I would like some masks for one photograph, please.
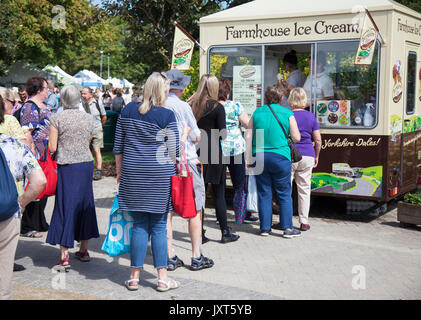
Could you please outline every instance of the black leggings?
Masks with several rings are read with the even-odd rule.
[[[216,215],[221,231],[226,230],[228,226],[227,223],[227,210],[225,196],[225,179],[223,184],[211,184],[213,199]],[[204,223],[204,214],[202,217],[202,227]],[[206,188],[207,190],[207,186],[206,184]]]

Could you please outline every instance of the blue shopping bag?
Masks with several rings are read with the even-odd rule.
[[[114,257],[120,255],[130,252],[130,247],[132,234],[133,222],[134,220],[131,213],[126,211],[120,211],[118,201],[118,194],[114,197],[114,202],[110,212],[109,225],[107,235],[102,246],[102,250],[106,252],[110,257]]]

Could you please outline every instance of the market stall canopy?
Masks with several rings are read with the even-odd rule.
[[[58,82],[60,82],[64,85],[68,85],[72,83],[74,81],[73,77],[64,72],[62,69],[57,66],[47,65],[47,66],[43,68],[43,70],[55,75],[57,78]],[[59,69],[60,71],[60,72],[58,71]]]
[[[134,84],[130,82],[126,79],[108,78],[106,81],[107,84],[111,84],[113,88],[132,88]]]
[[[79,81],[80,81],[82,86],[93,87],[100,87],[103,85],[107,84],[107,81],[101,78],[93,72],[89,70],[84,69],[75,74],[73,77]]]
[[[220,22],[253,20],[286,18],[287,17],[299,17],[331,14],[348,13],[352,12],[352,9],[363,6],[368,8],[371,12],[387,10],[393,9],[414,15],[420,17],[419,13],[391,0],[352,0],[342,1],[320,0],[316,1],[300,0],[288,1],[290,0],[256,0],[242,5],[200,18],[200,24]]]
[[[42,77],[48,80],[52,80],[56,81],[57,77],[53,74],[42,70],[34,66],[27,62],[23,61],[19,61],[10,67],[8,71],[8,75],[4,77],[0,77],[0,84],[8,86],[15,86],[21,84],[26,84],[27,80],[32,77]]]

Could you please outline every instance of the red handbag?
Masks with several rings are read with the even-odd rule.
[[[180,169],[178,174],[171,176],[172,194],[172,202],[174,210],[177,214],[186,219],[195,217],[197,213],[196,209],[194,192],[193,185],[193,177],[190,171],[186,160],[186,156],[183,147],[180,147]],[[185,166],[187,172],[183,172],[183,165]]]
[[[55,196],[56,192],[57,184],[57,162],[51,158],[50,153],[48,149],[46,149],[43,154],[38,160],[38,162],[46,177],[47,183],[45,187],[41,193],[35,199],[40,199],[52,196]],[[29,184],[29,182],[25,189],[25,191]]]

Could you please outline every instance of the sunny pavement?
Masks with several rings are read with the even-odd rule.
[[[20,238],[16,255],[16,262],[25,266],[27,270],[13,273],[14,299],[85,299],[144,299],[194,300],[201,299],[231,300],[314,299],[421,299],[421,227],[401,228],[397,220],[396,207],[391,209],[385,214],[376,218],[359,220],[343,214],[344,209],[333,200],[328,200],[328,206],[321,209],[315,203],[312,208],[314,212],[322,210],[329,211],[327,215],[323,211],[310,218],[311,230],[304,232],[300,238],[282,239],[282,231],[274,230],[269,237],[259,236],[259,223],[237,226],[234,222],[233,211],[229,210],[229,224],[241,236],[237,242],[226,244],[219,243],[220,235],[213,208],[207,208],[205,222],[207,236],[212,240],[202,246],[203,253],[215,261],[213,268],[193,272],[187,268],[180,268],[168,274],[181,283],[181,288],[161,294],[155,290],[157,278],[149,251],[146,258],[145,270],[141,272],[139,291],[130,292],[123,285],[130,272],[130,258],[128,254],[113,259],[101,250],[108,226],[109,214],[116,191],[115,178],[107,177],[94,183],[94,189],[100,238],[91,240],[89,249],[92,260],[88,263],[83,263],[75,259],[73,255],[77,248],[70,249],[71,269],[69,273],[55,273],[51,268],[59,261],[59,248],[45,243],[46,233],[39,239]],[[191,249],[186,221],[176,216],[174,220],[174,246],[177,255],[189,266]],[[55,199],[50,197],[46,210],[47,221],[50,221]],[[294,215],[294,224],[298,227],[298,220]],[[278,216],[274,215],[274,221],[278,222]]]

